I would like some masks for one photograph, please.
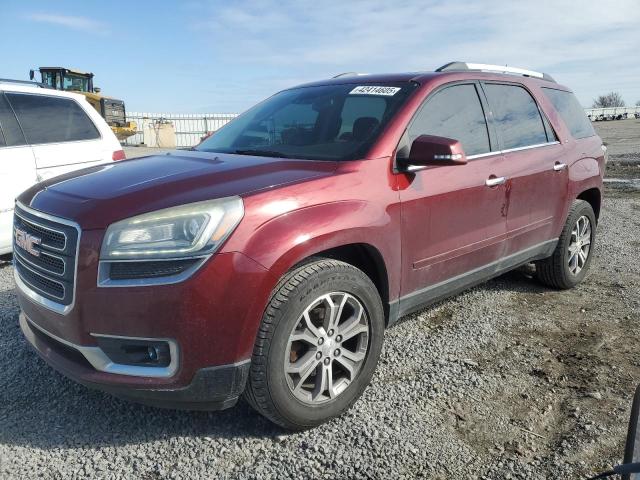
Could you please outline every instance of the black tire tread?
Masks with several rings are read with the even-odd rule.
[[[565,266],[564,263],[564,253],[565,245],[569,242],[574,222],[574,218],[578,212],[586,207],[593,212],[591,205],[587,202],[583,200],[575,200],[572,204],[567,215],[567,221],[566,221],[553,254],[547,258],[536,262],[536,278],[542,283],[550,287],[557,289],[568,289],[574,286],[566,281],[564,273]],[[592,228],[596,227],[595,223]]]
[[[281,307],[289,300],[289,296],[306,280],[327,269],[347,269],[356,271],[368,279],[365,274],[355,267],[347,263],[337,260],[315,257],[310,258],[308,262],[294,268],[285,275],[275,287],[262,319],[257,335],[252,356],[250,371],[244,394],[246,400],[252,408],[279,426],[291,430],[301,430],[307,427],[292,424],[279,413],[271,398],[266,379],[267,357],[275,326],[276,316]]]

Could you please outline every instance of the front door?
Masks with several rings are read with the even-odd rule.
[[[503,254],[506,235],[506,218],[505,161],[493,139],[485,114],[486,104],[481,100],[479,83],[472,82],[444,86],[429,96],[409,127],[399,147],[398,156],[407,155],[412,141],[422,134],[434,135],[456,139],[461,142],[469,161],[466,165],[432,167],[413,173],[402,173],[400,194],[402,217],[402,251],[403,267],[400,310],[405,312],[426,301],[432,300],[466,282],[465,278],[491,267]]]

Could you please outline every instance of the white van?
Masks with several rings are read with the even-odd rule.
[[[98,164],[124,159],[124,153],[116,137],[104,120],[82,95],[13,82],[0,80],[0,256],[12,251],[12,229],[14,200],[23,191],[37,182],[74,170]]]

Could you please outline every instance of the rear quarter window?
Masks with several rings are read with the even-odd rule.
[[[590,121],[573,93],[544,87],[542,89],[547,97],[551,102],[558,113],[575,139],[579,139],[593,136],[596,134]]]
[[[28,144],[38,144],[55,143],[88,140],[100,138],[100,134],[91,120],[81,107],[72,99],[42,95],[35,95],[7,93],[7,97],[19,121]]]

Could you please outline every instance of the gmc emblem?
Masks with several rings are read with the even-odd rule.
[[[16,245],[20,247],[32,255],[37,257],[40,256],[40,252],[33,246],[41,244],[41,238],[32,235],[18,228],[14,228],[14,233]]]

